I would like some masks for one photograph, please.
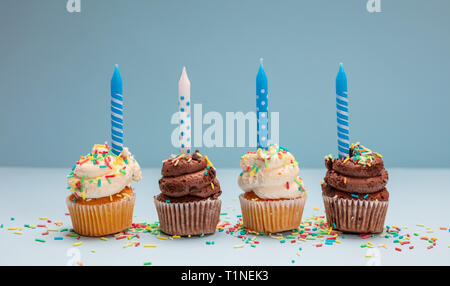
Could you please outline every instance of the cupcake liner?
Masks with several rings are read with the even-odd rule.
[[[356,233],[379,233],[383,231],[385,219],[388,207],[388,201],[377,201],[355,200],[333,197],[322,196],[323,197],[328,225],[340,231]]]
[[[135,194],[134,193],[128,198],[122,198],[121,200],[95,205],[84,205],[71,201],[68,196],[66,200],[72,222],[74,232],[84,236],[103,236],[120,232],[131,226],[132,222],[133,212],[135,200]]]
[[[245,199],[243,193],[239,196],[244,226],[250,230],[258,232],[271,233],[281,232],[298,228],[301,223],[302,216],[306,199],[306,192],[302,197],[293,199],[273,201],[254,201]]]
[[[178,235],[182,236],[208,234],[215,232],[220,219],[221,203],[221,199],[207,199],[194,202],[178,203],[169,203],[158,201],[155,196],[154,201],[157,210],[161,231],[170,235]]]

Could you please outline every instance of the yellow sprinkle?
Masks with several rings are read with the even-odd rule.
[[[16,230],[19,228],[17,227],[9,227],[8,230]]]
[[[244,244],[240,244],[238,245],[234,245],[233,248],[243,248],[244,246]]]
[[[432,240],[438,240],[438,238],[434,237],[429,238]]]
[[[211,187],[214,191],[214,185],[212,181],[211,183]]]
[[[318,211],[320,209],[318,208],[313,208],[313,210]]]
[[[74,246],[78,246],[82,244],[82,241],[78,242],[77,242],[72,245]]]
[[[335,242],[340,244],[342,242],[339,240],[335,240],[337,241]]]
[[[104,241],[108,241],[108,238],[103,237],[99,238]]]
[[[167,240],[169,239],[167,237],[163,237],[159,235],[157,237],[158,239]]]
[[[206,155],[204,156],[206,161],[207,161],[207,164],[211,167],[213,167],[213,165]]]
[[[381,246],[379,247],[387,248],[387,244],[382,244],[378,246]]]
[[[108,196],[110,197],[110,201],[113,201],[112,195]]]
[[[95,253],[95,249],[92,249],[91,252],[94,253]]]
[[[343,163],[347,163],[345,162],[349,161],[350,157],[346,157],[346,158]]]
[[[117,197],[122,197],[122,195],[120,194],[116,194]]]
[[[372,254],[366,254],[365,257],[368,258],[372,257]]]
[[[422,227],[424,227],[424,224],[417,224],[417,226]]]
[[[177,239],[181,237],[178,235],[173,235],[172,237],[173,239]]]
[[[373,246],[373,243],[369,241],[368,240],[368,245]]]
[[[21,227],[20,226],[19,231],[21,231],[25,228],[23,227]]]
[[[55,231],[55,232],[59,230],[57,229],[51,228],[47,228],[47,231]]]
[[[429,233],[433,233],[435,231],[431,230],[428,230],[425,232]]]
[[[154,244],[144,244],[144,247],[155,247],[158,245]]]
[[[38,219],[43,220],[48,220],[48,217],[41,217]]]
[[[22,235],[21,234],[23,233],[19,231],[15,231],[14,234]]]

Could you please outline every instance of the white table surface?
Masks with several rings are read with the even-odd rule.
[[[390,201],[386,224],[402,227],[402,233],[408,233],[412,236],[411,244],[401,246],[391,238],[378,237],[363,239],[356,235],[345,235],[340,244],[315,246],[319,241],[310,241],[282,244],[278,239],[267,236],[256,238],[261,243],[254,248],[247,244],[242,248],[233,248],[234,245],[243,244],[240,239],[224,232],[218,232],[209,236],[164,240],[158,239],[155,235],[147,233],[141,234],[141,246],[123,248],[127,240],[116,240],[110,235],[108,241],[103,241],[98,238],[81,237],[82,245],[74,247],[73,243],[79,240],[67,237],[63,233],[50,231],[49,235],[41,235],[45,228],[23,229],[21,234],[16,234],[8,227],[22,227],[26,224],[45,224],[52,228],[71,228],[70,217],[65,215],[67,211],[64,200],[69,193],[66,189],[66,178],[70,169],[20,168],[0,167],[0,224],[4,224],[0,231],[0,265],[64,265],[79,261],[86,265],[141,265],[145,262],[150,262],[154,265],[366,265],[450,265],[450,232],[439,227],[450,228],[450,169],[389,169],[390,180],[388,186]],[[152,198],[159,193],[158,182],[160,175],[160,169],[143,169],[143,181],[133,184],[137,195],[134,221],[152,223],[158,220]],[[216,169],[223,190],[222,199],[222,212],[229,215],[222,215],[222,220],[227,220],[234,224],[240,212],[239,202],[235,199],[241,192],[237,184],[238,169]],[[324,215],[320,184],[326,169],[303,169],[300,174],[304,181],[308,194],[308,198],[303,218]],[[427,249],[430,243],[413,235],[414,232],[438,239],[435,247]],[[370,240],[376,248],[361,248],[360,244],[366,244]],[[142,244],[157,244],[156,248],[143,248]],[[38,218],[47,217],[52,221],[51,225]],[[63,221],[62,227],[54,226],[54,221]],[[46,239],[46,243],[36,242],[36,238]],[[63,240],[54,240],[54,236],[64,236]],[[214,241],[214,245],[207,245],[205,241]],[[426,227],[430,227],[434,232],[429,234]],[[387,244],[387,248],[379,247],[380,244]],[[415,245],[413,250],[408,249],[410,245]],[[396,247],[402,248],[401,252],[395,250]],[[365,257],[368,253],[372,254],[371,258]],[[300,255],[296,255],[300,246]],[[416,224],[424,224],[423,228]]]

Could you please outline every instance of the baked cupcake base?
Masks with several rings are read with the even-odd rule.
[[[253,200],[245,198],[245,193],[239,196],[242,213],[243,222],[245,227],[252,231],[267,233],[273,233],[291,230],[300,227],[302,216],[306,199],[306,193],[304,193],[302,197],[293,199],[269,200]]]
[[[334,197],[323,196],[325,209],[328,225],[340,231],[354,233],[379,233],[383,231],[385,219],[388,207],[388,201],[371,201],[356,199],[349,199]]]
[[[221,199],[208,199],[191,202],[177,203],[170,203],[159,201],[155,195],[154,202],[157,210],[161,231],[170,235],[178,235],[182,236],[193,235],[210,234],[215,232],[220,219],[221,203]]]
[[[134,205],[135,203],[135,194],[130,191],[132,190],[126,188],[119,194],[126,193],[128,195],[122,195],[119,197],[115,195],[113,201],[104,202],[105,199],[109,201],[109,197],[106,198],[94,199],[90,201],[82,201],[72,202],[73,195],[67,197],[66,200],[72,222],[74,232],[84,236],[90,236],[94,237],[117,233],[122,231],[130,227],[132,223]]]

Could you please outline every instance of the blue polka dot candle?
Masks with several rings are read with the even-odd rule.
[[[268,145],[269,136],[268,129],[269,124],[268,115],[268,82],[266,74],[263,67],[263,59],[260,59],[260,63],[256,79],[256,99],[257,121],[257,148],[267,149]]]
[[[339,158],[346,158],[349,154],[349,104],[348,99],[347,78],[342,63],[340,63],[339,70],[336,79],[336,96],[337,118],[337,134],[338,150]]]
[[[118,155],[122,152],[123,148],[123,93],[122,80],[117,63],[115,66],[113,75],[111,81],[111,149],[114,154]]]
[[[179,133],[180,145],[180,154],[191,154],[191,113],[190,90],[190,82],[186,72],[186,68],[184,66],[182,72],[178,85],[179,101],[179,112],[180,116],[179,123],[179,127],[180,135]]]

